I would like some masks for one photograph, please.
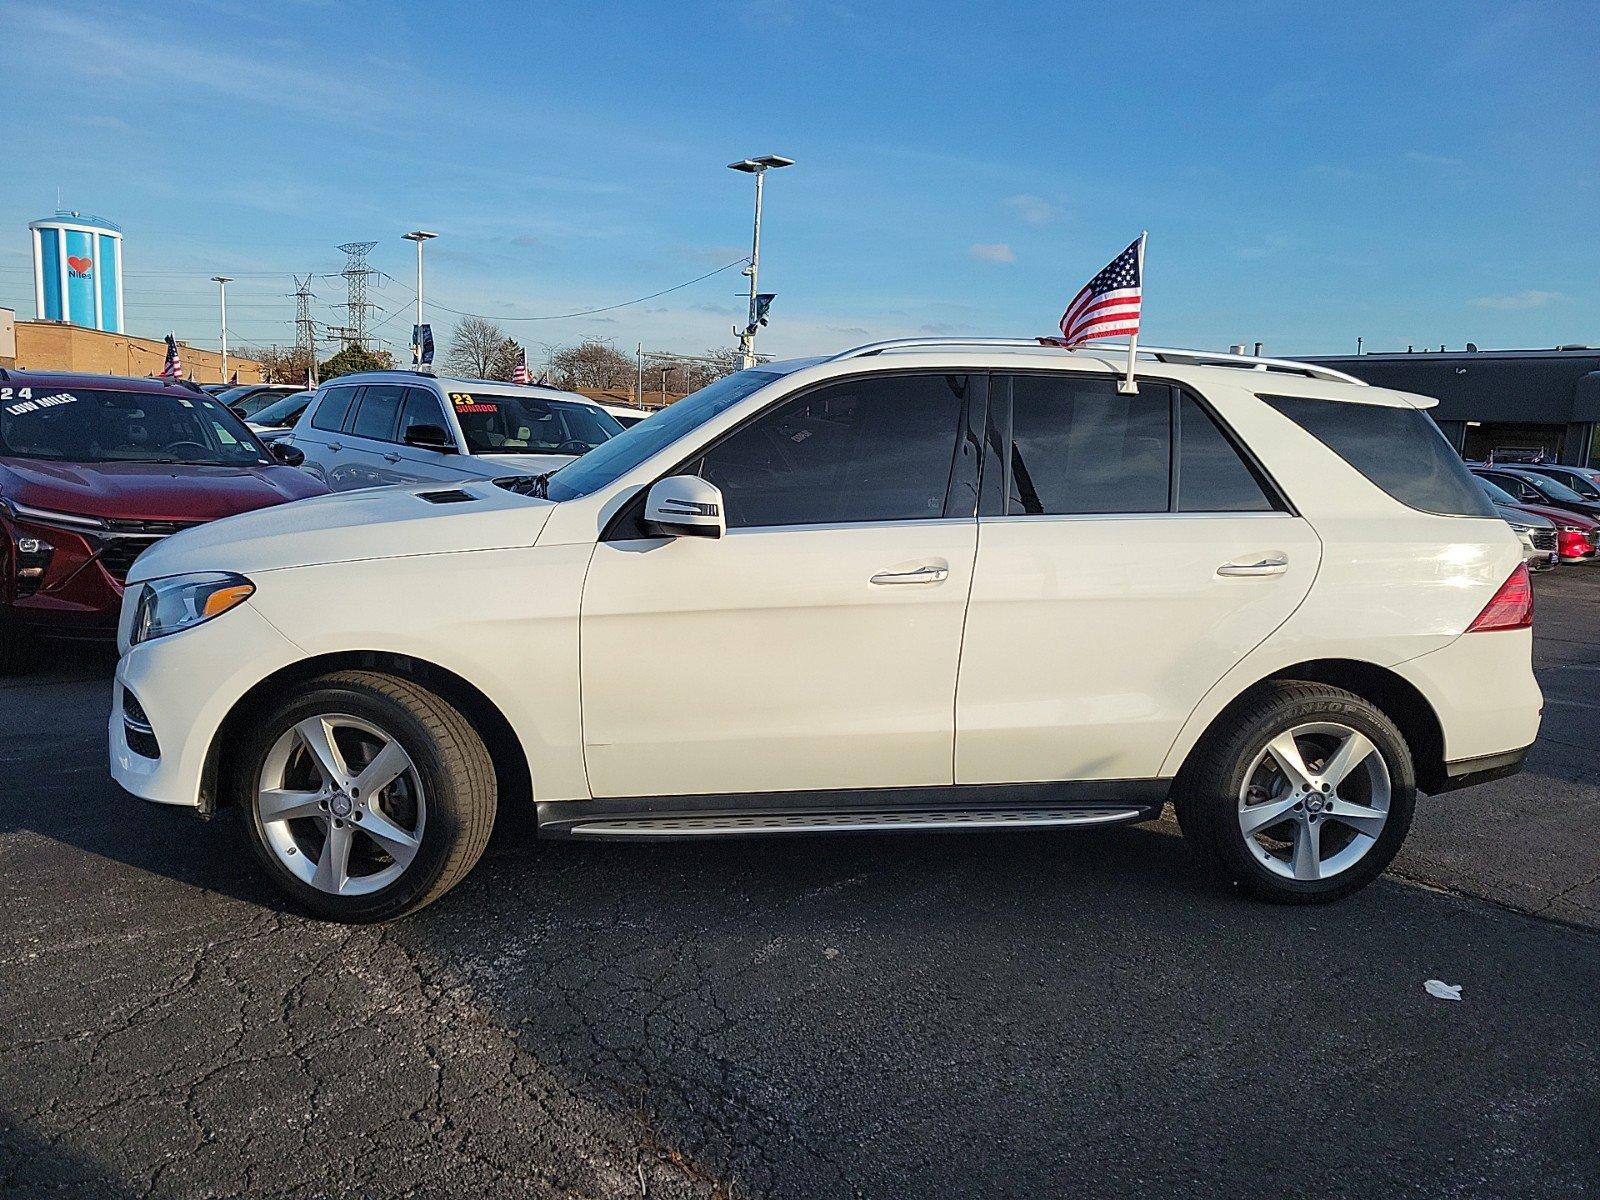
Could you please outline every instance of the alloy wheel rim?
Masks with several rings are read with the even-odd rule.
[[[345,713],[325,713],[303,718],[284,731],[266,755],[256,785],[255,816],[277,861],[304,883],[332,896],[369,895],[391,884],[407,870],[420,848],[426,821],[426,801],[419,774],[399,739],[367,720]]]
[[[1302,882],[1322,881],[1347,871],[1370,852],[1387,824],[1393,784],[1383,755],[1369,738],[1354,728],[1338,722],[1324,721],[1301,724],[1278,733],[1261,749],[1246,772],[1238,799],[1238,823],[1248,849],[1260,864],[1281,877]]]

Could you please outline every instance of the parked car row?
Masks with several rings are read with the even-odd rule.
[[[1467,465],[1492,502],[1524,542],[1525,558],[1535,570],[1561,564],[1595,563],[1600,546],[1600,472],[1584,467],[1550,466],[1526,464],[1471,463]]]

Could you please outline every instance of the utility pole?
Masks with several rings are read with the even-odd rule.
[[[636,343],[636,405],[640,408],[644,408],[643,393],[643,364],[642,343]]]
[[[307,387],[315,387],[317,383],[317,366],[314,325],[310,312],[310,305],[313,295],[310,291],[310,284],[313,276],[309,274],[303,280],[295,276],[297,306],[296,329],[296,351],[304,349],[307,356]]]
[[[347,287],[347,330],[344,345],[365,349],[368,326],[369,304],[366,297],[367,278],[374,273],[366,258],[377,242],[350,242],[337,247],[347,255],[347,265],[343,274]]]
[[[744,369],[756,365],[754,342],[757,330],[765,321],[765,310],[772,297],[767,297],[764,304],[758,289],[761,228],[765,173],[769,170],[794,165],[794,160],[779,155],[768,155],[728,164],[729,169],[755,175],[755,203],[752,248],[749,264],[744,272],[750,280],[748,318],[747,325],[743,331],[736,329]]]
[[[416,307],[415,328],[413,338],[413,366],[420,370],[421,366],[421,328],[424,323],[424,259],[423,246],[425,242],[438,236],[435,232],[418,229],[403,235],[403,239],[413,241],[416,245],[417,256],[416,277]]]
[[[232,281],[231,277],[219,276],[213,277],[213,281],[219,283],[220,315],[220,338],[221,382],[225,384],[229,381],[226,288],[226,284]]]

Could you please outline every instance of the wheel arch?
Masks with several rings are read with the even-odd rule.
[[[203,766],[199,803],[201,813],[208,816],[232,801],[221,784],[240,741],[239,729],[259,707],[319,676],[342,670],[358,669],[385,673],[415,682],[444,698],[465,715],[482,737],[495,767],[497,789],[503,812],[512,807],[532,809],[531,769],[520,739],[496,703],[462,676],[425,659],[389,651],[346,651],[315,656],[288,664],[259,681],[237,699],[211,739]]]
[[[1395,671],[1369,662],[1340,658],[1324,658],[1305,661],[1277,668],[1240,691],[1215,715],[1184,752],[1178,775],[1195,759],[1214,731],[1228,722],[1235,711],[1270,684],[1291,681],[1318,682],[1350,691],[1378,707],[1397,726],[1411,751],[1418,789],[1427,794],[1440,789],[1446,781],[1443,728],[1436,710],[1419,689]]]

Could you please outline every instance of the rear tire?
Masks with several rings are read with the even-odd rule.
[[[230,768],[227,786],[248,845],[275,884],[310,914],[347,923],[384,922],[414,912],[455,887],[482,855],[495,822],[496,782],[491,755],[464,716],[440,696],[410,681],[376,672],[342,671],[312,680],[270,704],[249,730]]]
[[[1392,862],[1406,835],[1414,812],[1416,785],[1409,747],[1393,722],[1374,705],[1351,692],[1320,683],[1275,680],[1226,715],[1197,748],[1176,783],[1173,803],[1182,832],[1222,877],[1259,898],[1278,903],[1301,904],[1335,901],[1366,886]]]

